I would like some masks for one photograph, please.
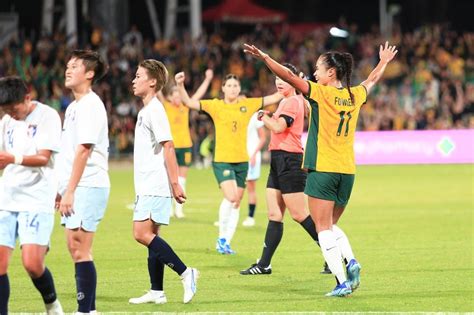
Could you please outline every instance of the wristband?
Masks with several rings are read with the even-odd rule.
[[[21,165],[23,161],[23,155],[18,154],[14,154],[14,164]]]

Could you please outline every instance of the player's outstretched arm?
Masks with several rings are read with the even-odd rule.
[[[198,100],[193,100],[195,99],[190,98],[184,86],[185,76],[184,72],[180,72],[175,75],[175,78],[176,84],[184,105],[192,109],[199,110],[200,110],[200,104]]]
[[[270,95],[268,95],[263,97],[263,107],[269,106],[274,104],[278,104],[281,100],[283,97],[283,95],[278,92],[275,93]]]
[[[161,143],[163,146],[163,151],[166,168],[173,196],[176,201],[181,204],[186,201],[186,196],[182,188],[179,184],[178,179],[178,165],[176,160],[176,156],[173,141],[165,141]]]
[[[361,83],[366,89],[368,95],[371,90],[380,79],[382,76],[389,62],[393,60],[398,51],[395,46],[389,46],[388,40],[384,46],[380,45],[379,53],[380,61],[374,69],[369,75],[367,79]]]
[[[19,164],[24,166],[33,167],[42,167],[47,165],[50,159],[52,152],[49,150],[39,150],[37,154],[33,155],[14,155],[4,151],[0,151],[0,169],[2,169],[9,164]]]
[[[212,69],[207,69],[205,73],[205,78],[204,80],[192,96],[191,99],[199,101],[205,94],[212,80],[214,74]]]
[[[294,73],[289,69],[280,64],[271,58],[270,56],[259,49],[256,46],[248,44],[244,44],[244,52],[254,57],[263,61],[267,66],[276,76],[285,81],[291,85],[297,90],[306,95],[309,93],[309,86],[305,79],[303,79]]]

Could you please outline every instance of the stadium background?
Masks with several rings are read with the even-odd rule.
[[[351,208],[343,222],[364,267],[364,282],[360,292],[345,301],[329,301],[320,296],[331,280],[317,274],[322,263],[320,255],[293,223],[287,219],[285,238],[274,262],[279,268],[273,277],[262,279],[241,279],[236,272],[258,256],[265,223],[264,180],[258,182],[259,203],[255,230],[238,230],[235,245],[239,255],[235,257],[219,257],[213,252],[214,230],[212,223],[217,215],[215,201],[220,197],[210,170],[193,168],[189,174],[187,216],[185,221],[174,221],[165,231],[179,252],[203,271],[201,291],[191,306],[179,305],[180,285],[171,273],[167,273],[169,303],[159,310],[154,306],[133,307],[126,304],[127,299],[146,288],[146,274],[142,264],[146,253],[131,238],[130,213],[124,206],[133,200],[132,174],[128,162],[111,164],[112,192],[109,207],[94,248],[99,271],[98,311],[353,311],[473,311],[474,279],[473,232],[474,191],[473,182],[474,27],[469,15],[474,9],[473,1],[323,1],[250,1],[285,19],[263,24],[247,18],[248,23],[220,21],[214,16],[209,22],[198,11],[203,33],[194,38],[189,1],[175,1],[179,10],[173,30],[166,38],[167,1],[61,0],[52,1],[2,0],[0,6],[0,76],[19,75],[27,81],[34,97],[63,113],[72,97],[63,85],[64,65],[69,51],[75,47],[98,49],[108,61],[111,71],[95,89],[106,105],[109,116],[112,159],[129,158],[133,147],[133,133],[136,115],[142,104],[130,94],[130,86],[138,61],[144,58],[155,58],[164,61],[171,72],[184,70],[188,75],[187,90],[194,90],[203,78],[205,68],[214,68],[215,78],[205,97],[219,97],[221,79],[228,71],[241,76],[243,93],[251,97],[274,91],[274,77],[260,64],[242,55],[242,42],[256,43],[279,60],[290,61],[311,77],[315,60],[320,53],[330,49],[349,51],[355,55],[354,83],[362,81],[377,61],[377,46],[388,38],[399,47],[399,54],[361,113],[358,130],[378,132],[418,131],[422,139],[431,130],[443,132],[443,137],[456,141],[452,135],[460,129],[468,133],[454,148],[464,147],[467,153],[462,165],[362,166],[359,171]],[[48,263],[56,273],[59,296],[70,312],[74,304],[73,274],[61,229],[56,227]],[[17,250],[12,261],[11,311],[41,311],[42,307],[20,264]],[[199,147],[205,138],[212,137],[213,127],[207,116],[193,111],[190,121],[197,167],[203,163]],[[52,2],[50,32],[44,30],[44,5]],[[203,13],[224,1],[192,1],[194,7],[198,2]],[[332,26],[349,32],[347,37],[335,37],[329,33]],[[154,5],[155,25],[150,17],[150,3]],[[73,14],[78,23],[71,28],[69,14]],[[190,241],[189,230],[196,234]],[[66,8],[72,4],[73,13]]]

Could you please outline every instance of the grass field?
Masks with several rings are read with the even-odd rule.
[[[133,240],[131,229],[131,211],[124,206],[134,200],[132,169],[122,167],[111,170],[112,189],[107,213],[99,228],[94,245],[95,260],[98,273],[97,306],[99,312],[344,312],[472,312],[474,295],[473,226],[474,198],[474,165],[431,166],[385,166],[359,167],[351,202],[340,224],[349,237],[356,256],[363,266],[361,288],[348,298],[327,298],[323,295],[335,286],[333,276],[319,275],[323,262],[321,252],[299,225],[286,218],[284,237],[272,262],[273,274],[269,276],[242,276],[237,272],[259,258],[267,221],[264,197],[264,190],[268,168],[264,168],[258,188],[260,201],[256,215],[257,225],[251,229],[239,226],[233,243],[237,256],[220,256],[214,249],[218,229],[214,225],[221,196],[211,171],[191,169],[188,178],[188,201],[185,208],[187,216],[184,220],[172,220],[171,225],[163,229],[163,235],[187,264],[198,268],[201,272],[197,295],[191,304],[182,305],[182,286],[178,276],[168,268],[165,274],[165,287],[168,303],[164,305],[128,305],[128,298],[142,295],[149,286],[146,265],[147,250]],[[59,297],[66,312],[75,311],[74,268],[66,248],[63,230],[58,224],[53,232],[52,248],[46,262],[54,276]],[[21,266],[19,250],[16,250],[9,271],[11,287],[10,312],[43,312],[41,299]],[[241,222],[248,211],[244,198],[241,214]]]

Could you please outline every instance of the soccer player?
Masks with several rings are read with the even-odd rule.
[[[9,285],[7,271],[11,254],[15,246],[17,237],[19,238],[23,265],[36,288],[40,293],[45,304],[47,314],[64,314],[61,305],[57,298],[54,282],[51,272],[45,265],[45,257],[49,247],[50,238],[54,224],[54,205],[56,194],[56,181],[53,173],[54,155],[60,149],[61,123],[59,115],[55,110],[48,106],[31,100],[25,83],[19,77],[5,77],[0,80],[0,107],[7,113],[2,120],[3,125],[0,130],[3,145],[0,149],[0,169],[4,169],[0,197],[0,314],[7,314],[7,307],[9,295]]]
[[[301,142],[301,137],[303,132],[306,103],[302,95],[297,95],[293,87],[276,76],[275,83],[278,91],[284,96],[275,113],[271,117],[267,111],[259,111],[259,118],[271,132],[271,137],[269,147],[271,154],[270,172],[268,178],[266,192],[266,196],[268,211],[268,221],[262,254],[256,264],[252,264],[249,268],[241,271],[241,275],[259,275],[272,273],[271,260],[283,236],[283,218],[287,207],[292,218],[302,226],[314,241],[318,243],[318,237],[314,223],[305,205],[304,191],[306,178],[306,172],[301,169],[303,158],[303,150]],[[295,67],[290,64],[283,65],[294,74],[298,73]]]
[[[254,113],[249,123],[247,134],[247,151],[249,155],[249,168],[247,178],[248,208],[249,207],[247,218],[241,224],[246,227],[251,227],[255,225],[255,221],[254,217],[257,203],[256,182],[260,178],[261,170],[261,151],[266,142],[266,138],[267,138],[263,122],[257,119],[257,113]]]
[[[185,190],[187,173],[192,161],[192,142],[189,127],[189,108],[182,104],[182,101],[178,90],[176,86],[173,86],[165,97],[160,90],[157,94],[158,100],[163,104],[167,114],[170,126],[176,153],[176,157],[178,164],[178,181],[184,192]],[[205,78],[194,94],[191,98],[196,100],[200,100],[206,92],[213,77],[213,71],[209,68],[205,73]],[[174,215],[178,218],[184,218],[183,203],[175,202],[175,208]]]
[[[235,232],[239,219],[240,204],[244,190],[248,170],[247,135],[247,129],[251,116],[262,107],[277,103],[283,97],[278,93],[269,96],[254,98],[244,98],[239,95],[241,90],[239,79],[231,73],[225,77],[222,84],[222,90],[224,94],[224,99],[203,100],[199,101],[189,98],[184,86],[185,74],[181,72],[176,74],[175,79],[184,104],[192,109],[205,111],[211,116],[215,127],[215,143],[213,165],[214,174],[224,196],[219,209],[219,236],[216,243],[216,250],[222,254],[234,254],[235,252],[231,249],[230,244]]]
[[[357,86],[351,86],[351,77],[353,65],[352,55],[348,53],[328,52],[321,55],[317,60],[314,74],[317,83],[300,78],[253,45],[245,45],[245,52],[263,61],[275,75],[287,82],[305,95],[310,103],[311,109],[310,124],[303,165],[309,171],[305,189],[311,214],[315,221],[321,249],[330,269],[337,279],[339,284],[326,296],[345,296],[352,293],[360,285],[360,265],[355,258],[346,234],[336,224],[347,206],[354,182],[355,166],[353,145],[358,116],[362,105],[366,102],[368,94],[382,76],[388,64],[395,56],[397,51],[395,46],[389,46],[387,41],[379,50],[380,61],[364,82]],[[348,263],[345,271],[341,263],[341,255]]]
[[[192,299],[196,292],[199,273],[195,268],[187,267],[164,239],[159,236],[160,226],[169,224],[173,197],[179,203],[184,203],[186,199],[185,194],[178,181],[178,167],[169,124],[164,107],[156,97],[156,93],[166,84],[168,77],[168,72],[162,62],[151,59],[140,62],[133,83],[133,89],[134,95],[140,97],[144,105],[138,114],[135,132],[134,159],[134,175],[136,198],[133,220],[133,231],[135,239],[141,244],[148,247],[148,267],[151,285],[151,289],[143,296],[128,300],[132,304],[152,303],[163,304],[167,302],[163,288],[164,264],[173,269],[181,278],[184,289],[183,303],[189,303]]]
[[[96,310],[95,303],[97,280],[97,276],[92,254],[92,244],[99,223],[105,214],[110,188],[110,183],[108,173],[108,151],[109,145],[107,116],[104,104],[96,93],[90,87],[105,75],[107,68],[99,53],[88,50],[74,50],[67,64],[65,74],[65,87],[72,91],[74,100],[66,109],[61,140],[61,146],[56,167],[59,183],[56,206],[61,214],[61,223],[65,228],[67,246],[75,266],[75,275],[77,294],[78,314],[88,313]]]

